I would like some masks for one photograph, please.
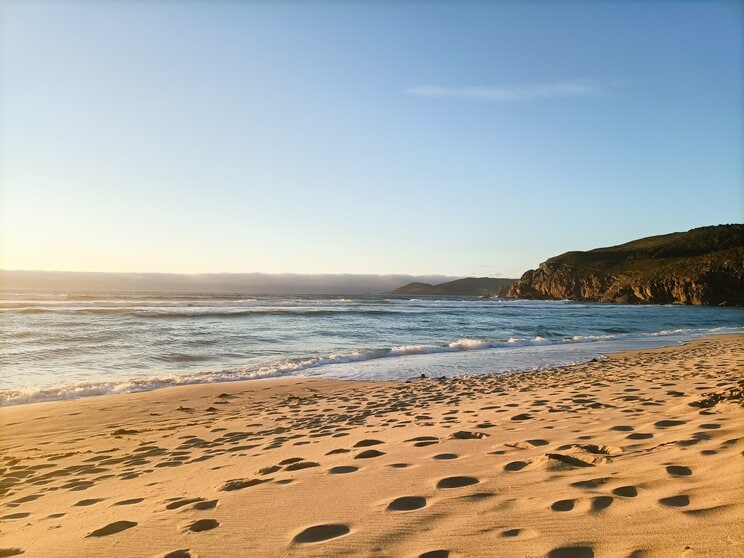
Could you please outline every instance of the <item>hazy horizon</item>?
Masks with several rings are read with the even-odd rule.
[[[382,275],[366,274],[308,274],[230,273],[174,274],[168,273],[84,272],[29,270],[0,270],[0,291],[12,291],[125,292],[205,292],[228,293],[277,294],[366,294],[384,293],[414,281],[434,284],[461,278],[442,275],[417,275],[395,274]]]

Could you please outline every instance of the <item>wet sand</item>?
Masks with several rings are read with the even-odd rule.
[[[411,382],[349,382],[298,378],[178,387],[137,394],[113,395],[0,409],[0,556],[125,556],[216,557],[233,556],[570,557],[741,556],[744,552],[744,411],[741,392],[744,373],[744,335],[709,337],[684,346],[612,355],[605,361],[541,372]]]

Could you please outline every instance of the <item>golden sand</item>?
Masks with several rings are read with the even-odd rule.
[[[719,336],[678,347],[614,355],[603,361],[545,372],[417,382],[348,382],[298,378],[170,388],[146,393],[99,397],[0,409],[0,556],[171,557],[279,556],[524,557],[732,557],[744,555],[744,410],[741,405],[744,336]]]

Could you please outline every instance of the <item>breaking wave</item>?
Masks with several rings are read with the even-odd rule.
[[[523,339],[512,337],[506,340],[494,341],[479,339],[463,338],[444,344],[415,344],[355,351],[281,360],[269,363],[184,374],[172,374],[119,380],[83,382],[69,385],[0,391],[0,407],[34,402],[73,399],[87,396],[147,391],[164,387],[195,384],[223,382],[301,375],[306,371],[329,366],[356,363],[372,360],[444,353],[460,353],[498,349],[501,356],[504,350],[517,347],[553,347],[568,344],[590,343],[627,337],[628,333],[615,335],[580,335],[554,340],[545,339],[539,336]],[[704,334],[718,333],[741,332],[744,328],[721,327],[709,329],[688,329],[666,330],[634,336],[633,339],[667,337],[673,338],[672,343]],[[164,355],[183,361],[197,361],[200,357],[183,354]],[[616,350],[620,351],[627,347],[618,344]]]

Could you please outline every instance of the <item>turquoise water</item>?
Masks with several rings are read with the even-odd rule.
[[[707,333],[744,332],[744,309],[672,306],[641,306],[467,298],[461,297],[433,299],[381,296],[296,296],[223,294],[103,293],[92,295],[0,293],[0,405],[152,389],[169,385],[297,375],[370,380],[413,379],[423,374],[432,377],[537,369],[586,361],[615,351],[680,343]]]

